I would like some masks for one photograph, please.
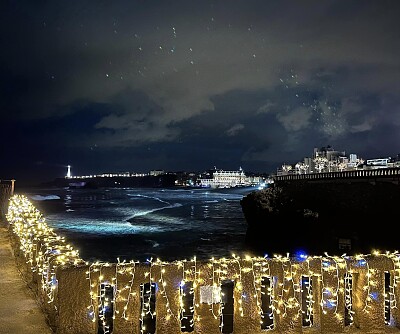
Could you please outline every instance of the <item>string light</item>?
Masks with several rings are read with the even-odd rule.
[[[234,282],[234,298],[239,297],[236,304],[235,316],[241,317],[252,316],[251,309],[246,305],[254,305],[261,325],[263,325],[264,316],[262,295],[267,294],[272,323],[267,329],[271,329],[285,322],[296,323],[302,312],[301,278],[309,277],[306,295],[306,318],[309,325],[313,326],[311,319],[316,315],[336,318],[339,323],[343,321],[343,312],[347,313],[346,325],[353,323],[353,315],[357,312],[368,318],[373,308],[379,305],[392,314],[397,310],[398,286],[400,275],[400,256],[398,251],[350,256],[305,256],[300,259],[275,254],[273,258],[247,256],[243,258],[233,255],[231,259],[224,258],[198,262],[196,258],[171,262],[149,259],[146,264],[133,261],[112,263],[95,262],[89,263],[80,258],[79,253],[47,225],[45,219],[24,195],[15,195],[10,198],[6,217],[19,249],[29,269],[38,278],[40,288],[45,301],[57,310],[58,272],[59,267],[79,268],[86,267],[86,278],[88,282],[88,299],[87,314],[88,318],[102,328],[104,333],[112,333],[114,320],[123,321],[139,321],[141,325],[141,333],[147,333],[144,322],[146,315],[155,321],[156,313],[154,306],[155,297],[162,297],[165,309],[160,316],[167,321],[174,318],[178,323],[190,317],[188,331],[193,331],[202,320],[200,314],[202,287],[211,287],[211,301],[210,310],[212,318],[220,320],[220,329],[224,327],[224,298],[221,287],[227,282]],[[383,294],[384,303],[379,299],[384,272],[390,273],[390,284]],[[142,305],[138,319],[132,319],[134,304],[138,297]],[[191,305],[185,305],[184,299],[188,291],[193,296]],[[353,275],[358,275],[364,279],[357,279],[355,283],[363,285],[353,290]],[[353,307],[353,295],[361,292],[363,296],[357,296],[357,306]],[[171,274],[180,284],[170,287]],[[139,283],[142,287],[140,296],[136,296]],[[137,276],[139,266],[141,275]],[[390,321],[385,321],[386,325],[390,325]],[[191,286],[184,291],[184,286]]]
[[[59,236],[46,224],[45,219],[42,215],[24,195],[13,195],[9,200],[8,213],[7,211],[6,218],[10,225],[14,234],[18,237],[19,248],[24,256],[26,263],[28,263],[32,272],[37,274],[40,280],[43,293],[47,303],[54,305],[54,298],[57,291],[58,281],[56,275],[56,271],[58,267],[67,265],[74,266],[86,264],[79,256],[79,252],[66,242],[64,238]]]

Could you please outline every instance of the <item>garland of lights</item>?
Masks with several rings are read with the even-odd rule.
[[[237,264],[239,269],[238,273],[235,277],[237,280],[236,288],[240,293],[241,298],[239,300],[239,308],[240,316],[243,317],[244,315],[243,307],[242,305],[244,296],[242,292],[243,288],[242,281],[242,271],[244,272],[248,272],[248,269],[246,268],[242,268],[241,264],[240,257],[238,257],[234,254],[233,253],[233,257]]]
[[[220,268],[216,269],[215,268],[215,267],[218,262],[213,257],[210,264],[208,265],[212,267],[212,302],[210,308],[210,310],[215,320],[216,319],[220,316],[224,314],[222,312],[223,310],[223,306],[221,302],[221,270]],[[217,316],[214,312],[214,300],[218,300],[219,308]],[[223,326],[223,320],[222,318],[220,328],[221,326],[221,330]],[[216,277],[216,273],[218,277],[216,282],[216,280],[215,275]]]
[[[352,308],[352,274],[348,273],[346,273],[344,278],[345,304],[345,308],[347,311],[349,318],[349,324],[352,324],[354,321],[353,314],[355,313]]]
[[[95,285],[92,282],[92,269],[95,265],[96,264],[92,264],[89,266],[89,270],[87,271],[86,272],[87,277],[86,278],[89,282],[89,289],[90,301],[90,305],[87,307],[89,316],[93,323],[94,322],[96,321],[95,312],[95,307],[93,301],[95,299],[97,299],[97,297],[95,293],[94,293],[92,289]]]
[[[180,261],[178,266],[182,267],[182,279],[180,283],[179,304],[180,311],[180,315],[179,319],[181,322],[181,324],[184,319],[187,319],[187,316],[185,316],[186,311],[184,301],[185,296],[186,298],[186,293],[184,289],[187,282],[188,281],[187,276],[191,274],[192,271],[189,269],[185,269],[185,261]],[[191,315],[189,323],[189,327],[190,331],[192,331],[194,327],[194,317],[193,319],[194,311],[194,296],[195,298],[193,284],[191,284],[191,288],[190,289],[189,294],[193,296],[193,305],[190,305],[189,310],[190,315]],[[180,329],[183,329],[182,325]],[[194,268],[196,270],[195,265]],[[195,264],[195,259],[194,262]]]
[[[201,284],[200,273],[200,272],[197,267],[197,260],[196,256],[194,256],[193,261],[194,278],[193,279],[193,290],[194,290]],[[200,307],[200,305],[196,298],[196,294],[194,294],[193,302],[195,306],[195,308],[198,308]],[[199,314],[198,313],[194,321],[200,322],[201,320],[201,318]],[[194,310],[194,315],[196,315],[195,309]]]
[[[125,320],[129,320],[129,318],[126,313],[131,299],[131,297],[136,295],[136,292],[133,292],[133,286],[135,275],[136,270],[136,266],[134,261],[130,261],[129,264],[121,263],[120,264],[121,268],[119,272],[121,275],[126,273],[128,270],[128,272],[131,277],[130,281],[129,282],[130,284],[123,287],[119,293],[120,297],[122,294],[122,290],[127,290],[127,297],[123,300],[126,302],[123,308],[122,318]]]
[[[367,257],[363,255],[358,255],[354,258],[356,258],[357,264],[360,268],[365,266],[367,271],[366,275],[365,275],[367,279],[367,283],[363,288],[363,290],[367,292],[366,293],[365,304],[363,308],[363,312],[369,313],[369,309],[370,307],[369,302],[372,300],[370,291],[371,287],[370,279],[373,270],[369,268],[369,264],[365,258]]]
[[[106,288],[107,284],[108,286],[108,281],[104,281],[104,277],[102,274],[102,268],[108,264],[106,263],[102,263],[99,268],[99,277],[98,279],[100,283],[99,286],[100,293],[97,295],[98,315],[99,321],[103,329],[103,334],[108,334],[109,332],[109,327],[106,321],[105,314],[106,308],[108,307],[109,301],[105,294]]]
[[[390,305],[391,309],[397,309],[397,301],[395,297],[394,299],[396,289],[398,284],[398,280],[400,279],[400,258],[398,254],[394,254],[386,253],[386,254],[391,260],[393,264],[393,273],[394,271],[393,280],[393,285],[391,285],[391,290],[390,295],[391,293],[391,297],[390,299],[391,303]]]
[[[326,308],[330,309],[334,308],[334,313],[337,314],[338,300],[339,281],[338,264],[333,257],[321,257],[320,262],[321,260],[321,283],[322,287],[321,292],[321,306],[323,314],[327,314]],[[335,289],[325,285],[325,281],[324,278],[328,276],[323,273],[326,272],[330,273],[334,272],[333,276],[336,277],[336,285]]]
[[[245,259],[251,263],[251,267],[247,268],[247,270],[252,272],[253,280],[252,284],[254,291],[253,297],[256,301],[256,305],[258,309],[260,316],[260,325],[264,325],[264,312],[262,308],[262,304],[259,299],[263,294],[266,294],[268,299],[268,304],[271,310],[269,317],[273,320],[273,316],[274,306],[271,302],[274,300],[273,285],[270,266],[268,261],[264,258],[255,259],[247,255]],[[263,285],[263,278],[269,279],[269,287]],[[274,324],[272,320],[272,324],[265,327],[265,329],[269,330],[274,328]],[[258,263],[254,261],[258,259]]]
[[[169,299],[165,288],[167,284],[163,277],[164,272],[165,274],[165,269],[164,267],[166,263],[161,261],[160,259],[157,259],[156,264],[154,264],[160,266],[160,271],[159,288],[161,295],[165,298],[166,302],[166,306],[167,312],[166,321],[169,321],[171,317],[175,317],[175,318],[179,319],[179,316],[175,315],[174,314],[171,309]]]
[[[205,285],[205,279],[211,279],[212,295],[210,311],[215,319],[221,318],[220,329],[224,326],[221,284],[227,279],[232,279],[228,275],[228,270],[234,267],[238,268],[233,276],[236,291],[240,294],[238,314],[244,317],[243,301],[246,296],[243,292],[243,275],[249,273],[253,279],[251,288],[254,293],[248,296],[254,300],[263,323],[264,314],[260,297],[266,293],[269,299],[273,323],[267,329],[272,329],[274,325],[274,316],[284,317],[288,315],[290,310],[298,311],[293,318],[294,322],[301,313],[301,304],[297,298],[301,289],[298,283],[298,270],[302,276],[310,277],[307,295],[307,318],[310,323],[314,310],[311,277],[317,277],[321,284],[321,300],[320,307],[323,314],[332,313],[341,321],[342,317],[339,307],[339,297],[343,296],[345,309],[352,323],[354,313],[352,303],[352,276],[354,269],[365,273],[366,281],[362,289],[366,293],[365,304],[359,312],[368,314],[372,307],[371,302],[375,297],[372,288],[378,285],[374,274],[377,270],[370,267],[369,260],[373,258],[389,259],[393,265],[389,271],[391,279],[388,291],[385,295],[385,303],[392,312],[397,308],[396,294],[400,277],[400,256],[397,251],[392,253],[388,252],[353,256],[306,256],[301,260],[295,260],[286,256],[275,255],[272,259],[247,257],[243,259],[235,255],[230,259],[211,259],[207,264],[211,274],[202,278],[195,256],[191,262],[190,268],[185,267],[187,260],[173,263],[148,260],[149,269],[144,274],[149,283],[149,291],[143,283],[141,293],[142,310],[140,315],[141,333],[145,333],[144,318],[148,314],[153,318],[157,315],[152,309],[150,302],[153,297],[155,270],[157,269],[159,293],[165,299],[166,321],[172,317],[182,322],[186,313],[183,287],[190,282],[191,286],[189,293],[193,295],[193,305],[189,305],[190,325],[191,330],[201,320],[196,308],[200,307],[196,292],[198,288]],[[24,195],[15,195],[10,198],[6,217],[13,233],[18,238],[19,248],[32,272],[39,278],[40,286],[46,301],[56,307],[55,303],[58,283],[56,273],[59,266],[76,266],[87,265],[86,278],[89,283],[89,296],[88,315],[91,320],[103,326],[104,333],[110,333],[110,325],[105,315],[108,307],[112,307],[112,319],[121,314],[120,319],[129,320],[128,309],[136,293],[134,284],[137,262],[118,262],[114,264],[97,262],[89,264],[79,257],[79,252],[67,243],[64,238],[56,234],[46,223],[45,219]],[[171,264],[182,270],[182,279],[179,287],[180,291],[176,314],[172,312],[165,278],[166,268]],[[274,262],[281,266],[282,281],[274,281],[270,264]],[[101,269],[115,266],[114,274],[107,273],[111,277],[105,278]],[[263,286],[264,278],[269,278],[269,287]],[[315,272],[316,261],[320,263],[319,272]],[[124,281],[129,276],[128,284],[119,283]],[[105,292],[111,289],[112,298]],[[214,304],[220,304],[216,312]],[[326,282],[334,280],[331,286]],[[294,296],[288,295],[294,290]],[[305,261],[306,266],[300,264]]]
[[[74,266],[85,263],[79,256],[79,252],[73,249],[73,247],[66,243],[64,238],[59,236],[46,224],[45,219],[41,214],[24,195],[15,195],[9,198],[8,211],[6,217],[11,227],[13,232],[18,238],[20,247],[26,262],[30,265],[31,271],[37,275],[41,284],[41,288],[48,304],[52,304],[56,308],[54,301],[58,283],[56,275],[56,271],[58,267],[66,265]]]
[[[276,312],[277,314],[281,314],[282,318],[287,316],[288,309],[296,309],[300,310],[300,304],[295,296],[291,297],[287,295],[291,290],[296,291],[293,272],[292,271],[292,264],[288,256],[284,257],[277,254],[274,258],[280,262],[283,274],[283,282],[279,283],[281,287],[281,291],[278,295],[278,299],[275,302],[277,303]],[[283,306],[283,312],[280,310]],[[298,315],[294,318],[297,319]]]
[[[255,268],[254,259],[250,257],[251,265],[251,269],[253,276],[253,287],[254,291],[253,298],[255,298],[257,307],[260,315],[261,317],[260,324],[263,324],[264,313],[261,304],[259,300],[259,295],[263,294],[262,287],[262,276],[259,271],[256,274]]]
[[[143,334],[144,333],[146,329],[144,321],[145,316],[149,313],[152,319],[153,319],[156,314],[156,312],[152,312],[151,307],[152,288],[154,285],[151,274],[152,264],[153,266],[152,258],[151,258],[146,261],[150,264],[149,271],[145,273],[145,278],[149,277],[149,290],[146,290],[146,285],[144,284],[141,285],[141,293],[140,295],[142,308],[140,316],[141,329],[141,333]]]

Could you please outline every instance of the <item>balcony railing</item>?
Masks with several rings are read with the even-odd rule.
[[[296,174],[278,175],[273,177],[275,182],[285,181],[302,180],[342,179],[357,178],[366,178],[370,179],[379,178],[394,178],[398,180],[400,177],[400,168],[380,168],[382,169],[364,170],[355,170],[347,171],[314,173],[300,174]]]

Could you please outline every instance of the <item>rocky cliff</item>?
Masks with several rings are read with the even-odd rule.
[[[328,180],[321,182],[299,181],[284,183],[262,190],[250,193],[241,200],[242,209],[248,225],[246,242],[254,252],[264,254],[278,253],[284,255],[288,253],[293,254],[301,250],[313,255],[322,255],[325,251],[332,255],[371,253],[374,249],[393,251],[399,248],[400,242],[396,230],[400,201],[400,186],[389,182],[370,183],[366,182],[341,182]]]

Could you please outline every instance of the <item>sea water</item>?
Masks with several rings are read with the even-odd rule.
[[[126,260],[143,261],[150,259],[158,259],[166,261],[189,259],[208,259],[212,257],[231,257],[233,253],[241,256],[246,254],[245,237],[247,226],[239,200],[255,188],[216,189],[175,188],[171,189],[149,188],[112,188],[84,189],[52,188],[31,190],[25,194],[43,214],[46,222],[57,233],[65,238],[78,251],[83,259],[89,261],[104,261],[113,262]]]

